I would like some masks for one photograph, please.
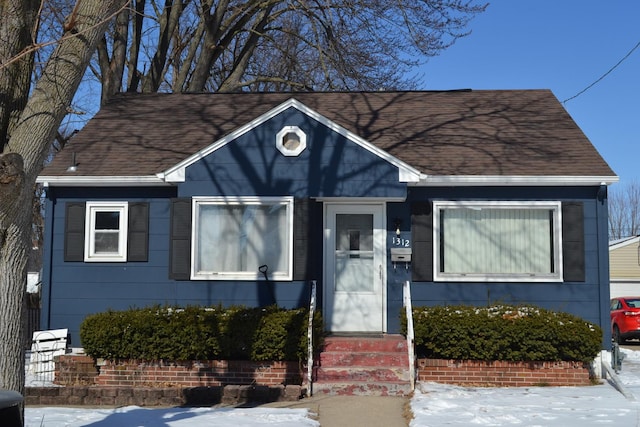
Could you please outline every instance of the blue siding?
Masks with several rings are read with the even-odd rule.
[[[78,330],[80,322],[87,314],[113,309],[117,310],[156,304],[183,305],[233,305],[261,306],[276,303],[285,307],[305,306],[308,302],[309,286],[303,282],[240,282],[174,281],[168,279],[169,198],[175,195],[176,189],[92,190],[90,200],[108,200],[148,201],[150,205],[149,261],[145,263],[71,263],[63,261],[64,229],[64,206],[67,201],[87,200],[80,189],[51,189],[46,207],[46,222],[47,238],[45,242],[45,264],[43,280],[43,328],[69,327],[74,345],[79,345]],[[451,304],[485,305],[492,302],[529,303],[552,309],[567,311],[603,326],[605,347],[610,339],[608,328],[608,262],[606,247],[606,212],[596,198],[594,188],[482,188],[464,189],[442,188],[412,188],[405,203],[387,203],[388,248],[393,247],[396,220],[400,220],[401,238],[411,239],[410,204],[416,201],[438,199],[493,200],[546,200],[579,201],[584,202],[585,224],[586,279],[584,283],[455,283],[420,282],[412,283],[413,304],[417,306]],[[400,328],[399,314],[402,308],[402,284],[411,278],[411,272],[402,265],[393,266],[388,257],[387,315],[389,332],[398,332]],[[313,242],[321,254],[322,241]]]
[[[325,126],[294,109],[290,109],[271,119],[255,129],[212,153],[204,159],[187,168],[186,181],[179,189],[180,196],[206,195],[251,196],[290,195],[298,197],[405,197],[406,185],[398,182],[399,176],[398,169],[384,160],[340,135],[333,132]],[[285,126],[297,126],[307,134],[307,147],[298,157],[284,157],[275,147],[275,135]]]

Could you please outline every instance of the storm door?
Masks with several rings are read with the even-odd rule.
[[[385,282],[386,272],[384,258],[385,248],[385,232],[383,228],[384,204],[355,205],[351,204],[325,204],[325,325],[330,332],[385,332]]]

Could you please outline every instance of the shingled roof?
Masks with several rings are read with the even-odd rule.
[[[66,176],[72,153],[76,155],[78,167],[72,176],[81,177],[119,176],[124,177],[155,176],[293,97],[307,107],[394,156],[428,176],[511,176],[616,177],[614,173],[555,97],[549,90],[465,90],[457,91],[280,93],[176,94],[123,95],[117,97],[100,110],[43,171],[41,178]]]

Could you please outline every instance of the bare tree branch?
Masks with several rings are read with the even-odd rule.
[[[620,188],[619,184],[610,188],[608,201],[609,217],[609,238],[614,240],[632,236],[640,235],[640,183],[637,181],[632,181],[621,187]]]

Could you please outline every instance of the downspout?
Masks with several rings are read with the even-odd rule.
[[[610,316],[609,312],[610,307],[610,281],[608,239],[608,199],[607,194],[608,188],[603,182],[597,190],[596,203],[597,235],[599,275],[600,293],[600,324],[605,325],[603,328],[603,343],[605,349],[610,350],[611,346]]]

